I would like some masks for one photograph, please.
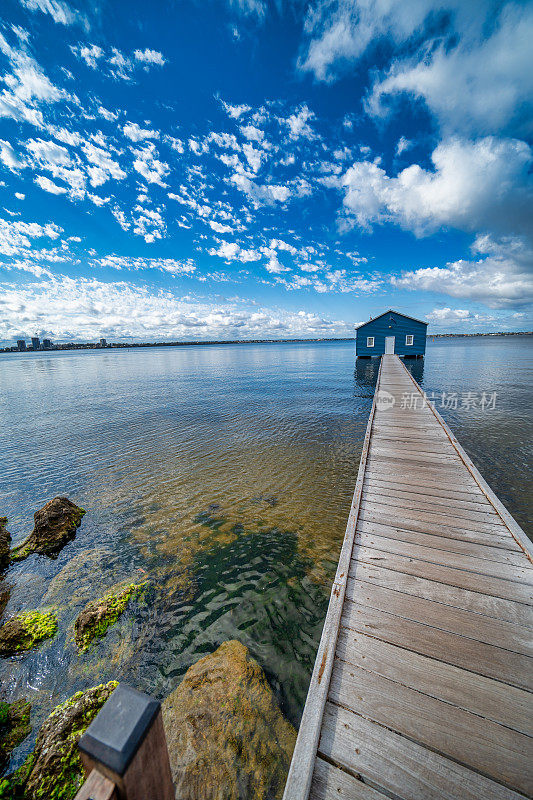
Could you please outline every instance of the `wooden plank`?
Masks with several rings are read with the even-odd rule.
[[[374,564],[398,571],[423,577],[439,582],[528,605],[531,604],[533,592],[528,585],[486,576],[425,561],[356,545],[354,556],[350,568],[350,576],[356,577],[356,568],[357,560],[370,564]]]
[[[519,566],[524,564],[523,552],[514,548],[508,550],[506,546],[509,540],[516,544],[508,537],[500,537],[483,533],[461,531],[461,539],[453,535],[444,535],[413,531],[408,528],[358,520],[357,532],[369,533],[458,553],[468,554],[477,557]]]
[[[470,532],[485,537],[488,544],[494,545],[496,541],[505,541],[508,537],[510,550],[514,542],[506,528],[500,533],[491,533],[475,531],[470,531],[466,525],[461,528],[451,527],[445,524],[438,524],[434,522],[429,523],[404,517],[398,518],[398,515],[372,512],[365,510],[360,512],[360,521],[370,522],[425,533],[443,536],[449,536],[462,539],[467,540]]]
[[[415,493],[405,492],[402,496],[382,489],[364,487],[363,500],[370,503],[377,503],[385,505],[390,505],[396,508],[406,508],[414,510],[423,510],[438,513],[450,513],[454,516],[475,521],[494,522],[498,524],[502,524],[500,517],[490,505],[472,504],[467,505],[456,500],[443,501],[442,498],[435,500],[429,497]]]
[[[371,444],[369,456],[372,458],[377,456],[390,459],[397,459],[413,461],[417,463],[424,464],[428,463],[439,468],[443,465],[456,465],[457,461],[453,454],[433,453],[425,451],[413,450],[407,447],[398,448],[393,446],[387,447],[380,444]]]
[[[473,480],[467,477],[464,481],[457,483],[455,480],[449,481],[439,478],[435,480],[428,478],[427,471],[407,470],[399,470],[383,464],[383,468],[374,465],[370,466],[367,461],[366,481],[369,483],[375,481],[390,483],[399,483],[404,486],[416,488],[420,489],[421,485],[432,491],[436,489],[447,492],[451,491],[480,497],[479,489]]]
[[[528,736],[533,736],[533,697],[531,693],[413,652],[362,634],[355,634],[351,631],[340,631],[336,656],[340,659],[354,666],[371,671],[387,679],[401,683],[411,688],[485,718]]]
[[[533,588],[533,569],[479,558],[468,554],[467,555],[444,550],[387,537],[358,531],[356,541],[359,546],[396,554],[405,557],[414,558],[449,567],[475,573],[521,583],[528,584]],[[524,564],[530,563],[524,558]]]
[[[533,690],[533,676],[531,668],[531,660],[526,656],[452,633],[425,623],[416,622],[385,611],[378,610],[356,602],[346,601],[341,623],[343,627],[377,638],[403,648],[408,643],[412,651],[467,670],[475,669],[476,673],[498,680],[521,689]]]
[[[382,726],[344,708],[328,703],[325,709],[319,752],[326,758],[356,774],[360,774],[364,780],[398,800],[524,800],[523,796],[489,779]]]
[[[533,792],[533,772],[524,769],[524,764],[533,763],[533,740],[529,737],[404,686],[368,671],[337,661],[334,666],[328,699],[380,723],[441,754],[467,766],[513,789],[527,794]]]
[[[357,580],[392,589],[414,597],[419,597],[446,605],[474,612],[482,616],[501,620],[533,629],[533,622],[528,607],[511,601],[467,590],[421,577],[388,569],[376,564],[357,563]]]
[[[310,795],[311,800],[387,800],[387,797],[369,786],[357,778],[336,766],[327,762],[319,756],[316,760]]]
[[[360,580],[349,579],[346,595],[346,599],[368,607],[447,631],[462,636],[533,658],[533,637],[531,629],[526,626],[490,618],[468,610],[453,608],[435,601],[411,596],[396,590],[371,584]],[[533,662],[520,661],[519,665],[521,669],[533,670]],[[529,619],[533,624],[533,614],[529,614]]]
[[[431,526],[434,523],[452,528],[460,529],[464,528],[480,532],[493,533],[501,533],[507,529],[497,516],[494,521],[487,522],[483,520],[479,521],[468,518],[464,518],[455,513],[438,512],[423,510],[419,510],[383,504],[376,502],[365,501],[361,501],[361,511],[373,513],[379,515],[394,516],[397,521],[410,520],[422,522]]]
[[[364,487],[367,492],[379,492],[388,497],[401,499],[408,498],[414,501],[429,502],[435,505],[447,507],[454,503],[458,510],[485,510],[491,513],[496,513],[494,509],[483,496],[474,496],[451,490],[437,490],[427,491],[425,486],[409,487],[404,484],[394,483],[372,479],[368,476]]]

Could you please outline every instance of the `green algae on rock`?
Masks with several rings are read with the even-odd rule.
[[[283,716],[261,668],[243,644],[234,640],[225,642],[212,654],[205,657],[189,668],[182,682],[163,703],[163,716],[176,795],[182,800],[270,800],[281,798],[296,738],[296,731]]]
[[[115,680],[82,692],[78,692],[55,708],[43,724],[38,734],[34,750],[18,770],[0,783],[0,798],[24,798],[24,800],[73,800],[83,780],[83,771],[78,749],[78,743],[80,738],[118,684]]]
[[[131,584],[109,591],[102,597],[89,603],[79,614],[75,623],[75,642],[80,652],[84,652],[89,648],[93,641],[104,636],[110,626],[114,624],[125,610],[130,600],[138,595],[146,586],[146,582],[139,584]]]
[[[10,559],[10,550],[11,534],[6,530],[7,521],[7,517],[0,517],[0,569],[3,569],[8,566]]]
[[[20,545],[11,550],[11,561],[20,561],[35,552],[55,558],[66,543],[73,539],[85,513],[84,509],[79,507],[65,497],[56,497],[34,514],[34,529],[28,538]]]
[[[7,620],[0,628],[0,656],[9,656],[32,649],[42,641],[53,637],[57,631],[57,615],[55,610],[34,610],[21,613]]]
[[[30,720],[30,714],[31,704],[24,699],[20,699],[12,703],[0,701],[0,770],[3,770],[8,760],[13,749],[21,743],[31,731]]]

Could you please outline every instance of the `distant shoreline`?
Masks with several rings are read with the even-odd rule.
[[[0,353],[37,352],[44,352],[74,350],[94,350],[140,348],[163,347],[205,346],[245,344],[309,343],[355,341],[355,337],[321,337],[317,338],[271,339],[225,340],[202,341],[129,343],[118,342],[114,343],[109,343],[104,346],[93,342],[56,344],[35,352],[30,346],[26,350],[20,351],[14,346],[0,348]],[[427,339],[446,338],[466,338],[508,336],[524,336],[533,335],[533,331],[518,332],[465,333],[441,333],[427,334]]]

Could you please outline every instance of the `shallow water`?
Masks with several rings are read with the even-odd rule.
[[[3,437],[0,515],[6,515],[15,544],[31,531],[33,512],[56,494],[65,494],[88,511],[75,538],[54,561],[36,554],[10,569],[5,582],[12,589],[6,613],[53,604],[59,609],[59,635],[37,651],[0,662],[5,697],[27,696],[32,702],[33,731],[52,707],[75,691],[117,676],[162,699],[177,685],[187,668],[226,639],[237,638],[248,646],[264,669],[285,713],[296,726],[302,710],[350,504],[377,371],[377,361],[355,361],[353,341],[58,352],[0,355],[0,423]],[[497,392],[495,409],[439,409],[490,484],[526,530],[531,512],[531,336],[429,341],[426,359],[409,365],[427,392]],[[74,619],[84,605],[118,581],[150,579],[148,601],[135,604],[91,651],[78,657],[70,641]],[[18,764],[32,745],[31,737],[17,750],[11,766]]]

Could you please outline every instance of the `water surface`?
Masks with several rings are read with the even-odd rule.
[[[377,361],[355,361],[353,341],[57,352],[0,355],[0,421],[3,443],[0,482],[0,508],[16,543],[31,531],[33,512],[57,494],[64,494],[88,510],[76,537],[55,560],[36,555],[11,568],[3,584],[11,589],[6,614],[51,604],[59,608],[59,635],[35,652],[1,661],[3,689],[8,699],[26,695],[32,702],[34,731],[52,707],[78,689],[117,677],[162,699],[178,684],[187,668],[226,639],[238,638],[262,665],[286,715],[297,726],[301,714],[348,513],[377,372]],[[495,409],[439,409],[502,501],[527,530],[531,509],[531,336],[429,341],[426,360],[411,363],[410,369],[428,392],[497,392]],[[79,657],[71,642],[73,620],[87,602],[121,580],[150,580],[149,601],[134,606],[93,650]],[[11,766],[19,762],[32,745],[31,737],[17,750]]]

